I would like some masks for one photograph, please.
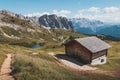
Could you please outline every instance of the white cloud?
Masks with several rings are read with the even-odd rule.
[[[89,8],[90,13],[91,12],[95,12],[98,13],[100,9],[96,7],[93,7]]]
[[[84,17],[82,13],[79,13],[74,16],[77,18],[83,18]]]
[[[76,13],[75,17],[80,18],[86,18],[100,20],[106,22],[119,22],[120,24],[120,8],[118,7],[109,7],[101,8],[91,7],[91,8],[79,10],[77,14]]]
[[[96,7],[89,7],[91,8],[79,10],[79,12],[93,12],[98,13],[100,10],[100,8]]]
[[[39,12],[34,13],[25,15],[26,16],[31,17],[35,16],[39,17],[46,14],[48,15],[53,14],[55,14],[59,16],[67,17],[67,15],[68,15],[72,12],[67,10],[63,10],[57,11],[59,10],[53,10],[52,13],[46,12],[41,13]]]
[[[116,7],[108,7],[104,8],[104,11],[107,13],[112,13],[120,11],[120,8]]]
[[[37,12],[36,13],[28,14],[24,16],[33,17],[34,16],[39,17],[46,14],[49,15],[51,13],[45,12],[41,13]]]
[[[67,10],[63,10],[57,11],[59,10],[53,10],[53,14],[55,14],[59,16],[68,17],[66,16],[70,14],[72,12]]]

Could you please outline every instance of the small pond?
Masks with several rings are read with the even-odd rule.
[[[38,44],[34,45],[33,44],[32,48],[40,48],[42,47]]]

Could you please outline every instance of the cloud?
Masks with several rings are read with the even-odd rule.
[[[48,15],[53,14],[55,14],[59,16],[67,17],[67,15],[68,15],[72,12],[67,10],[63,10],[57,11],[59,10],[53,10],[52,13],[46,12],[41,13],[39,12],[34,13],[25,15],[26,16],[31,17],[35,16],[39,17],[46,14]]]
[[[66,16],[70,14],[72,12],[67,10],[63,10],[57,11],[59,10],[53,10],[53,14],[55,14],[59,16],[68,17]]]
[[[33,13],[25,15],[26,16],[31,17],[35,17],[33,16],[39,17],[46,14],[49,15],[51,13],[45,12],[41,13],[37,12],[35,13]]]
[[[93,7],[89,8],[90,13],[91,12],[95,12],[97,13],[101,10],[100,9],[96,7]]]
[[[98,13],[100,10],[100,8],[96,7],[89,7],[91,8],[79,10],[79,12],[93,12]]]
[[[77,14],[74,16],[77,18],[86,18],[100,20],[106,22],[117,22],[118,23],[119,22],[120,24],[120,8],[118,7],[107,7],[103,8],[91,7],[91,8],[79,10]]]
[[[103,9],[105,10],[104,11],[107,13],[113,13],[119,11],[120,11],[120,8],[116,7],[107,7]]]

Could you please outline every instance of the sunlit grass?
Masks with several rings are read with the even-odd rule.
[[[53,62],[43,59],[36,57],[25,55],[21,54],[17,54],[14,60],[13,66],[14,66],[13,70],[13,74],[17,79],[22,80],[65,80],[65,79],[69,80],[67,79],[72,80],[79,79],[78,76],[79,75],[69,73],[69,71],[68,71],[64,68],[60,67],[59,65],[54,62]]]
[[[111,70],[117,72],[118,75],[120,75],[120,67],[119,69],[120,65],[120,42],[118,41],[119,42],[112,41],[108,43],[112,46],[108,51],[107,60],[107,63],[103,65],[97,65],[97,67],[99,67],[101,69],[107,70]]]
[[[30,56],[32,55],[24,54],[16,54],[14,58],[14,61],[12,65],[13,67],[13,71],[12,73],[17,80],[97,80],[95,79],[100,80],[113,80],[114,78],[110,76],[96,74],[84,72],[80,71],[82,72],[78,72],[70,70],[65,67],[59,65],[58,62],[54,61],[48,61],[48,60],[37,57],[34,57],[34,55]]]

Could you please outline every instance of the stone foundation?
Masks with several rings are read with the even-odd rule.
[[[101,64],[105,64],[106,62],[106,55],[104,55],[100,57],[92,60],[91,64],[94,65]]]

